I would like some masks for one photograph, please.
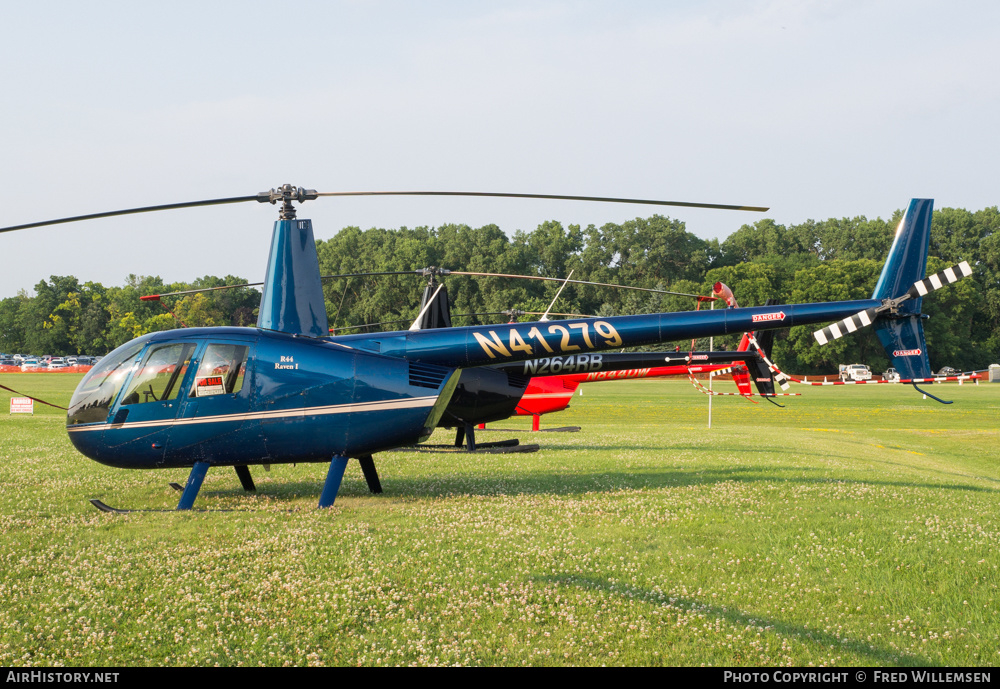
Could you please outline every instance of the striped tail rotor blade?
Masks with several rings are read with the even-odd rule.
[[[775,381],[777,382],[782,390],[788,390],[790,387],[790,380],[789,376],[779,370],[774,376]]]
[[[814,336],[820,345],[824,345],[831,341],[870,325],[874,322],[876,312],[876,308],[874,307],[858,313],[822,329],[814,332]]]
[[[907,293],[912,298],[916,298],[924,296],[933,291],[956,282],[961,279],[972,275],[972,269],[966,260],[961,263],[943,270],[915,283]]]

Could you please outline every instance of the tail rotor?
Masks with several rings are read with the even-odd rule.
[[[813,333],[820,346],[869,326],[874,326],[877,336],[892,364],[902,378],[912,380],[931,378],[931,372],[920,311],[923,296],[972,275],[972,269],[967,260],[924,278],[929,245],[933,201],[928,199],[913,199],[901,221],[872,298],[881,301],[881,305],[861,311]]]

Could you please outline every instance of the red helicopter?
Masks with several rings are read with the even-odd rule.
[[[752,378],[762,396],[769,399],[774,397],[773,376],[760,356],[738,358],[729,352],[693,352],[682,354],[679,345],[673,355],[653,354],[652,365],[642,368],[650,359],[641,355],[634,355],[636,367],[613,370],[578,372],[559,374],[566,367],[549,363],[545,360],[524,363],[524,373],[534,375],[516,408],[516,415],[533,416],[533,431],[540,430],[540,415],[566,410],[580,384],[634,378],[650,378],[718,372],[729,368],[741,396],[750,399],[753,395],[750,384]],[[758,350],[770,347],[774,332],[767,331],[761,335],[762,344],[753,338],[754,333],[745,333],[736,353],[748,352],[752,342]],[[715,282],[712,298],[698,297],[699,302],[709,299],[723,299],[729,308],[738,308],[738,303],[731,289],[722,282]],[[537,375],[550,369],[554,375]],[[629,365],[628,359],[622,358],[622,363]],[[709,361],[720,361],[725,363],[713,364]],[[670,365],[655,365],[664,362]],[[754,369],[753,376],[750,367]]]
[[[516,415],[533,417],[532,431],[540,430],[540,415],[562,411],[568,408],[571,400],[581,384],[628,379],[653,378],[709,373],[731,370],[740,395],[749,399],[754,394],[751,389],[751,375],[746,365],[739,363],[760,359],[754,352],[748,352],[749,338],[745,337],[736,353],[724,351],[682,353],[678,350],[672,354],[655,353],[630,355],[639,365],[651,360],[656,363],[676,361],[680,363],[657,366],[633,367],[616,370],[605,370],[532,377],[516,408]],[[548,363],[545,359],[525,363],[524,369],[540,369]],[[757,382],[762,386],[771,382],[770,375]],[[773,385],[770,393],[763,388],[759,394],[773,396]],[[738,353],[748,353],[742,360]],[[722,363],[709,363],[715,360]]]

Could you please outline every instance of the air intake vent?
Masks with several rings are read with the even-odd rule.
[[[409,385],[433,389],[438,389],[451,371],[451,369],[435,365],[415,362],[409,362]]]
[[[525,389],[530,381],[530,378],[519,374],[508,371],[507,373],[508,381],[508,385],[512,388],[521,390]]]

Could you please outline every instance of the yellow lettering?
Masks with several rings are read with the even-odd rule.
[[[520,335],[514,328],[509,331],[509,341],[510,349],[514,351],[521,351],[530,355],[533,354],[533,350],[531,346],[524,341]]]
[[[561,351],[565,352],[579,350],[579,346],[569,344],[570,333],[565,327],[558,325],[551,325],[548,329],[549,333],[561,332]]]
[[[600,335],[606,339],[606,344],[611,347],[617,347],[622,345],[622,339],[613,326],[609,323],[602,321],[598,321],[594,323],[595,329],[598,333]]]
[[[493,338],[492,342],[488,339],[477,332],[472,333],[480,344],[484,351],[491,359],[496,358],[491,349],[506,357],[510,357],[511,353],[500,340],[496,332],[491,330],[488,334]]]
[[[554,351],[548,344],[540,332],[537,327],[532,327],[528,334],[529,338],[535,338],[547,352],[554,353]]]
[[[579,329],[581,332],[588,348],[593,349],[594,345],[588,333],[588,324],[584,323],[579,323],[577,324],[570,324],[570,329]]]

